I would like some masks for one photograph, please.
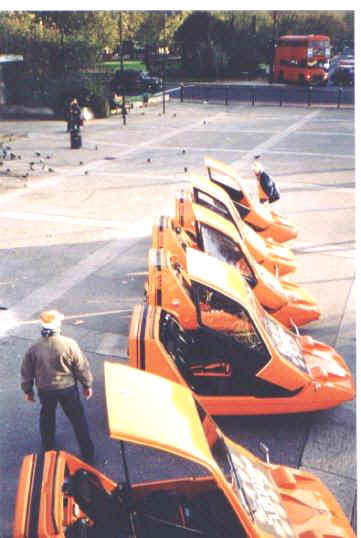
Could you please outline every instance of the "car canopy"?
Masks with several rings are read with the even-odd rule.
[[[182,386],[155,375],[117,363],[105,362],[105,386],[109,433],[111,438],[145,445],[162,450],[184,457],[201,464],[213,471],[216,465],[210,451],[198,414],[194,399],[191,392]]]
[[[222,232],[229,237],[234,241],[238,243],[241,241],[240,235],[234,223],[217,214],[206,208],[196,203],[193,203],[192,207],[196,222],[203,223],[209,226],[209,227],[213,227]]]
[[[211,288],[216,289],[227,295],[236,302],[240,302],[251,310],[254,308],[254,297],[247,283],[238,270],[232,266],[216,258],[198,250],[187,247],[187,273],[190,279],[201,283]]]
[[[207,156],[205,156],[204,160],[208,171],[209,179],[213,182],[221,186],[223,185],[233,201],[240,202],[240,198],[244,198],[247,206],[257,212],[261,218],[270,224],[272,221],[272,216],[266,207],[262,205],[259,201],[252,196],[246,184],[246,182],[234,168],[223,162]],[[239,199],[235,198],[235,193],[240,194]]]

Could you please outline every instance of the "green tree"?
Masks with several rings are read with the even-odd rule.
[[[194,75],[198,75],[202,77],[207,76],[214,75],[216,71],[215,56],[215,52],[214,45],[211,38],[213,28],[217,21],[210,12],[202,11],[193,12],[183,23],[176,32],[175,37],[181,48],[183,69]]]

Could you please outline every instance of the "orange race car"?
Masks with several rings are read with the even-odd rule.
[[[297,266],[296,257],[289,248],[279,244],[272,239],[265,239],[258,234],[243,221],[239,216],[232,201],[224,190],[203,178],[196,178],[192,177],[193,187],[192,193],[187,194],[182,190],[176,198],[174,222],[175,226],[183,227],[189,233],[195,233],[195,221],[192,202],[202,206],[233,223],[237,229],[241,237],[245,242],[251,254],[257,262],[265,266],[269,271],[283,275],[287,274],[296,270]]]
[[[207,538],[354,538],[355,534],[336,499],[319,478],[309,472],[263,461],[225,436],[188,389],[165,379],[117,363],[105,362],[105,385],[109,435],[120,443],[125,482],[118,483],[69,453],[52,451],[46,452],[44,456],[32,454],[25,457],[20,471],[12,538],[188,538],[197,536]],[[129,466],[124,441],[156,449],[160,467],[154,466],[164,478],[164,453],[176,455],[179,467],[191,469],[188,476],[131,484]]]
[[[305,289],[284,277],[279,279],[260,265],[252,258],[246,245],[232,223],[211,211],[197,204],[193,204],[195,234],[190,235],[184,229],[174,227],[170,217],[158,217],[154,223],[152,233],[152,248],[164,248],[170,251],[174,260],[179,262],[186,269],[186,248],[190,247],[198,249],[236,267],[247,281],[263,307],[274,317],[288,327],[295,325],[301,326],[318,319],[320,315],[320,310],[315,299]]]
[[[290,220],[280,216],[278,213],[270,209],[269,204],[262,204],[249,193],[244,180],[240,176],[231,166],[207,156],[204,159],[210,180],[224,189],[232,199],[241,218],[250,226],[262,236],[266,238],[270,237],[281,243],[297,237],[297,230],[294,224]]]
[[[148,305],[162,307],[157,309],[146,307],[136,309],[133,314],[128,343],[130,364],[190,386],[201,398],[208,411],[213,414],[263,414],[299,412],[330,408],[354,398],[355,392],[350,371],[340,355],[331,347],[308,336],[300,336],[288,330],[265,312],[238,271],[233,267],[194,249],[187,249],[187,273],[177,264],[172,264],[170,252],[151,249],[149,255],[149,270],[146,301]]]

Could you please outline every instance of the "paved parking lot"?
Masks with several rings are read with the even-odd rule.
[[[19,367],[25,350],[39,334],[38,313],[45,308],[57,308],[66,315],[62,332],[77,339],[89,358],[96,379],[94,396],[86,405],[98,455],[97,467],[116,480],[122,479],[117,445],[108,439],[104,405],[103,362],[108,357],[126,362],[128,326],[133,306],[142,301],[152,221],[156,215],[174,213],[174,194],[189,183],[191,174],[205,174],[203,155],[208,154],[235,166],[255,192],[255,182],[250,169],[251,157],[260,153],[266,170],[279,180],[282,196],[276,207],[280,213],[292,217],[299,228],[299,236],[291,245],[300,263],[300,269],[291,278],[304,286],[318,299],[321,307],[321,320],[300,331],[335,347],[355,373],[356,356],[355,345],[354,121],[353,110],[263,106],[167,103],[165,116],[160,105],[130,113],[125,127],[120,117],[89,121],[84,128],[82,150],[71,150],[64,122],[45,120],[6,120],[1,123],[1,140],[17,158],[5,159],[0,169],[0,224],[1,228],[0,305],[8,309],[0,311],[0,371],[3,382],[0,393],[2,427],[0,437],[2,492],[0,499],[1,538],[11,537],[11,525],[19,466],[24,455],[39,448],[40,441],[37,427],[39,404],[32,406],[25,402],[19,388]],[[309,469],[322,478],[336,495],[350,519],[355,518],[356,472],[355,428],[355,405],[354,401],[335,409],[318,413],[265,417],[224,417],[216,419],[225,433],[260,456],[259,440],[268,444],[272,461]],[[132,480],[157,478],[159,456],[137,447],[129,447]],[[78,448],[69,425],[59,411],[57,431],[57,447],[78,453]],[[166,456],[161,465],[162,476],[184,472],[172,458]]]

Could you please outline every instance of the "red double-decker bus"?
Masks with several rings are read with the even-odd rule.
[[[280,37],[275,49],[273,70],[274,80],[303,84],[326,85],[328,81],[328,74],[330,55],[330,40],[328,36],[311,34],[303,36],[295,35],[286,35]]]

